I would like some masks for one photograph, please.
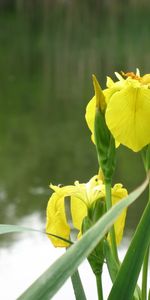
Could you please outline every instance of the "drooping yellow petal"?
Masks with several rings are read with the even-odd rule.
[[[72,216],[74,227],[78,229],[80,232],[81,230],[82,222],[84,218],[87,214],[87,207],[80,199],[73,197],[71,197],[71,210]]]
[[[119,245],[122,239],[123,235],[123,234],[125,223],[127,209],[124,209],[122,213],[119,216],[114,224],[114,226],[116,238],[117,245]],[[112,200],[112,206],[114,205],[120,201],[125,197],[128,195],[127,190],[124,188],[123,188],[122,184],[115,184],[111,190]],[[106,195],[105,186],[103,186],[103,188],[104,198]],[[110,235],[108,235],[108,239],[110,243]]]
[[[71,230],[74,229],[78,230],[78,238],[82,237],[81,236],[81,230],[82,222],[93,202],[99,199],[105,199],[105,186],[102,181],[101,174],[93,176],[87,183],[79,183],[77,180],[74,185],[65,186],[63,187],[55,186],[51,184],[51,187],[54,191],[52,195],[49,200],[47,208],[47,213],[46,232],[53,234],[68,240],[70,239]],[[123,232],[126,214],[126,210],[125,209],[115,223],[115,227],[117,243],[121,242]],[[112,189],[112,203],[113,205],[122,199],[127,193],[126,189],[122,188],[122,184],[116,184]],[[52,237],[51,235],[48,235],[55,247],[68,247],[70,244],[56,237]],[[68,206],[70,209],[69,216],[68,213],[66,201],[70,202]]]
[[[150,91],[148,88],[137,86],[141,84],[134,80],[133,85],[131,84],[119,91],[113,94],[107,106],[106,115],[106,122],[108,127],[117,141],[130,148],[136,152],[142,149],[146,145],[150,143]]]
[[[86,183],[79,183],[77,180],[74,185],[70,185],[62,187],[51,185],[49,186],[55,191],[52,195],[49,200],[47,208],[47,215],[46,232],[59,236],[65,239],[70,239],[70,227],[68,223],[67,215],[66,210],[66,205],[65,201],[70,201],[72,224],[73,228],[78,229],[79,233],[78,238],[81,234],[81,228],[82,222],[87,213],[88,208],[92,205],[93,202],[102,197],[101,188],[103,185],[100,175],[95,175]],[[69,245],[68,243],[58,238],[48,235],[53,244],[57,247],[68,247]]]
[[[68,223],[67,222],[67,218],[66,214],[65,209],[64,197],[60,197],[60,195],[54,192],[49,200],[47,208],[47,218],[46,229],[46,233],[50,233],[58,236],[68,240],[70,239],[70,227]],[[79,199],[74,197],[70,197],[70,199],[66,199],[66,201],[71,201],[71,213],[73,226],[74,228],[79,230],[79,232],[81,231],[81,227],[83,219],[87,214],[87,206]],[[70,244],[56,237],[54,237],[50,235],[48,235],[48,236],[52,242],[55,247],[68,247]]]
[[[70,232],[70,228],[68,224],[67,223],[65,213],[64,198],[59,196],[57,193],[53,193],[48,203],[47,210],[46,215],[47,213],[46,228],[46,233],[50,233],[61,237],[67,239],[69,239]],[[68,243],[58,238],[53,237],[49,235],[48,236],[52,242],[55,247],[68,247],[69,245]]]
[[[116,238],[117,245],[119,245],[122,239],[123,235],[123,234],[125,223],[127,209],[124,209],[122,213],[119,216],[114,224],[114,226]],[[112,189],[112,205],[114,205],[120,201],[125,197],[127,196],[127,190],[124,188],[123,188],[121,184],[116,184]]]

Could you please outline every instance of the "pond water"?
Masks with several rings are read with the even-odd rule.
[[[50,196],[49,183],[71,183],[78,179],[84,183],[98,171],[95,149],[90,139],[90,134],[85,122],[84,114],[86,105],[93,94],[93,89],[91,81],[91,74],[95,73],[104,88],[106,75],[114,76],[114,71],[135,71],[136,67],[140,67],[142,74],[150,72],[149,32],[150,20],[147,10],[142,10],[132,6],[130,10],[126,7],[114,10],[90,10],[88,6],[69,5],[65,3],[57,5],[47,6],[48,0],[40,8],[37,4],[30,7],[23,2],[16,1],[16,6],[0,10],[0,141],[0,223],[24,225],[43,230],[45,226],[45,212],[48,200]],[[46,237],[36,234],[11,234],[0,237],[0,280],[2,287],[0,293],[0,298],[4,300],[13,300],[61,254],[61,250],[54,249]],[[121,182],[131,191],[144,179],[144,172],[141,159],[139,154],[135,154],[123,147],[119,147],[117,165],[114,182]],[[129,236],[134,230],[144,208],[148,195],[145,193],[129,210],[126,224],[125,237]],[[54,299],[65,299],[67,288],[57,296]],[[83,265],[80,270],[84,273],[87,266]],[[121,251],[126,251],[124,245]]]

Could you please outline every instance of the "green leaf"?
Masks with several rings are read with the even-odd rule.
[[[112,283],[114,283],[114,282],[119,271],[120,265],[120,264],[115,261],[113,257],[111,249],[108,241],[106,240],[103,242],[104,252],[106,259],[107,266]],[[137,284],[135,289],[134,294],[133,300],[138,300],[142,299],[140,297],[140,293],[141,293],[140,289]]]
[[[116,219],[122,211],[122,210],[135,201],[145,189],[148,183],[149,179],[147,178],[143,184],[134,191],[127,197],[118,203],[107,212],[94,226],[85,233],[81,239],[68,249],[68,251],[49,267],[27,290],[20,296],[19,300],[47,300],[51,299],[61,286],[62,286],[69,276],[72,276],[75,271],[83,260],[90,254],[115,221]]]
[[[106,182],[111,182],[112,176],[115,168],[116,162],[116,154],[115,141],[108,128],[106,122],[105,118],[105,114],[100,109],[96,108],[94,126],[94,134],[96,147],[99,166],[102,170],[104,175],[105,181]]]
[[[112,251],[110,247],[109,242],[106,240],[104,240],[103,243],[104,254],[106,259],[107,266],[109,273],[112,283],[114,283],[115,280],[120,267],[119,263],[117,263],[113,256]]]
[[[87,258],[90,265],[93,271],[96,276],[98,275],[100,276],[102,272],[103,263],[104,263],[103,246],[103,238],[96,246],[94,249]],[[83,221],[82,224],[82,233],[85,234],[92,226],[92,221],[90,220],[88,216],[86,216]]]
[[[42,231],[26,227],[15,225],[4,224],[0,224],[0,234],[3,234],[17,232],[24,232],[31,231],[43,233]]]
[[[116,280],[112,288],[109,296],[108,299],[111,300],[117,299],[122,300],[128,300],[132,299],[132,298],[138,278],[146,251],[150,243],[150,202],[148,202],[141,220],[138,226],[136,231],[129,248],[127,252],[123,262],[118,273]]]
[[[77,300],[86,300],[86,298],[82,284],[79,274],[78,270],[76,270],[71,277],[71,279],[75,295],[76,299]]]
[[[73,242],[71,242],[71,241],[59,236],[46,232],[44,232],[40,230],[35,229],[21,226],[15,225],[4,224],[0,224],[0,234],[4,234],[18,232],[25,232],[29,231],[32,232],[36,232],[49,235],[56,237],[64,241],[70,243],[68,244],[73,244]]]

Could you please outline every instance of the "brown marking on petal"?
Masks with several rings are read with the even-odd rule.
[[[129,77],[136,80],[141,81],[141,77],[137,75],[133,72],[130,72],[124,73],[122,70],[121,73],[124,77]]]

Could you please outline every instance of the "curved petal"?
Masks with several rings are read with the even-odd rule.
[[[115,84],[113,80],[108,76],[106,78],[106,84],[107,88],[112,88],[114,85]]]
[[[64,198],[59,196],[57,193],[53,193],[49,200],[46,213],[47,217],[46,228],[46,232],[49,233],[57,235],[66,239],[69,239],[70,231],[69,225],[67,223],[65,213],[64,202]],[[69,246],[68,243],[58,238],[53,237],[49,235],[48,236],[49,238],[52,242],[55,247],[67,247]]]
[[[91,138],[95,145],[94,136],[94,125],[95,115],[96,101],[96,97],[94,96],[89,102],[87,105],[86,110],[85,118],[88,126],[91,132],[92,133]]]
[[[49,200],[47,208],[47,215],[46,232],[49,233],[59,236],[66,239],[69,239],[70,233],[70,227],[67,222],[66,214],[65,212],[64,197],[59,197],[58,193],[53,193]],[[83,219],[87,214],[87,207],[80,199],[73,197],[71,197],[71,211],[72,219],[74,227],[80,231],[81,231],[81,228]],[[58,238],[48,235],[49,238],[55,247],[68,247],[69,245],[68,243]]]
[[[145,84],[149,85],[150,83],[150,74],[146,74],[141,78],[141,82],[144,84]]]
[[[94,96],[89,102],[87,105],[86,110],[85,118],[88,126],[92,134],[91,135],[92,142],[95,144],[94,133],[94,129],[95,113],[96,101],[96,97]],[[105,97],[106,102],[108,102],[111,96],[117,91],[119,90],[115,88],[111,88],[113,89],[106,89],[103,91],[106,98]],[[116,148],[121,144],[117,141],[115,141],[116,145]]]
[[[113,87],[105,89],[104,90],[103,92],[105,96],[105,99],[108,106],[108,104],[112,96],[117,92],[121,90],[121,87],[116,84],[118,83],[114,83]]]
[[[85,203],[87,202],[86,195],[87,195],[86,192],[86,184],[84,183],[80,184],[77,180],[74,185],[71,185],[60,187],[50,184],[50,188],[54,190],[59,198],[67,197],[68,196],[72,196],[78,198]]]
[[[128,86],[120,91],[116,92],[111,98],[107,106],[106,115],[106,122],[108,127],[117,141],[130,148],[136,152],[142,149],[146,145],[150,143],[150,131],[149,133],[150,127],[150,90],[144,87],[138,87]]]
[[[116,235],[116,240],[118,246],[122,240],[123,234],[125,223],[127,209],[124,209],[122,213],[119,216],[114,224],[115,233]],[[112,205],[114,205],[122,199],[127,196],[127,191],[124,187],[123,189],[121,184],[116,184],[112,189]]]
[[[75,228],[77,228],[80,232],[81,230],[81,228],[83,219],[87,214],[87,207],[80,199],[73,197],[71,199],[71,210],[73,222]]]

